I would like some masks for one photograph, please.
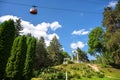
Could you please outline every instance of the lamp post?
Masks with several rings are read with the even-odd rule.
[[[66,80],[68,80],[68,75],[66,70]]]
[[[68,58],[64,58],[64,60],[63,64],[67,64],[67,62]],[[66,78],[65,80],[69,80],[68,79],[67,69],[65,73],[66,75],[65,74]]]

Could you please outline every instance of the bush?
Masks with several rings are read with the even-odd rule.
[[[68,60],[68,64],[73,64],[73,61]]]
[[[68,75],[68,79],[71,80],[71,78],[74,78],[74,76],[69,73]]]
[[[88,74],[87,77],[88,78],[92,78],[92,74]]]
[[[51,75],[51,79],[46,79],[49,80],[54,80],[58,79],[58,74],[54,74],[56,73],[52,74]]]
[[[82,74],[82,77],[86,77],[86,75],[84,74]]]
[[[68,65],[66,64],[62,64],[63,67],[66,67]]]
[[[103,73],[97,72],[97,76],[100,78],[104,78],[105,75]]]
[[[61,72],[59,72],[57,78],[59,79],[63,79],[64,77],[63,73]]]
[[[77,73],[76,73],[72,76],[77,79],[81,79],[81,76]]]

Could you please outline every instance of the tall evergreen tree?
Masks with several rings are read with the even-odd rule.
[[[4,22],[0,24],[0,80],[2,80],[4,77],[5,69],[7,62],[8,58],[10,55],[11,48],[15,37],[15,30],[14,21],[10,19],[10,20]]]
[[[31,78],[33,74],[33,70],[35,58],[35,54],[36,44],[36,39],[33,37],[29,37],[28,35],[27,40],[27,51],[26,55],[25,66],[23,71],[23,75],[25,79],[26,80],[31,80]]]
[[[21,25],[21,19],[17,19],[14,23],[16,31],[15,30],[15,35],[16,37],[20,35],[20,31],[24,29],[23,28]]]
[[[62,51],[63,53],[62,47],[58,40],[56,36],[54,36],[50,43],[50,45],[48,47],[49,57],[51,58],[52,64],[53,65],[57,65],[62,63],[64,58],[62,54]]]
[[[36,55],[35,68],[38,69],[43,67],[47,67],[47,58],[48,60],[47,55],[46,45],[45,44],[44,37],[41,37],[39,41],[37,42],[36,47]]]
[[[23,72],[24,64],[26,56],[26,51],[27,47],[26,42],[26,37],[24,36],[20,36],[18,37],[14,40],[14,41],[11,52],[11,55],[8,60],[6,68],[6,76],[8,79],[15,80],[21,80],[24,78],[22,76]]]

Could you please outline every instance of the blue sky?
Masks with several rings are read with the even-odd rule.
[[[0,22],[2,22],[9,19],[9,18],[16,19],[21,18],[22,22],[23,23],[21,23],[24,28],[22,32],[25,34],[30,33],[34,36],[38,38],[41,36],[44,36],[47,46],[48,45],[53,36],[56,35],[63,47],[65,51],[69,53],[70,55],[72,54],[72,50],[76,49],[78,47],[87,52],[88,48],[87,42],[88,40],[88,35],[91,30],[97,26],[101,26],[102,24],[103,17],[102,13],[103,13],[105,7],[108,6],[114,7],[117,3],[117,0],[12,0],[0,0]],[[29,9],[33,6],[31,5],[36,5],[38,10],[38,14],[37,15],[33,15],[29,13]],[[92,57],[88,57],[91,59],[92,59]]]

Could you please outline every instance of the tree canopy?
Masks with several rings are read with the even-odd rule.
[[[89,47],[88,52],[92,55],[97,55],[95,54],[100,53],[101,55],[103,48],[103,43],[102,45],[103,41],[104,30],[100,27],[96,27],[96,28],[92,30],[89,34],[89,38],[88,43]]]

